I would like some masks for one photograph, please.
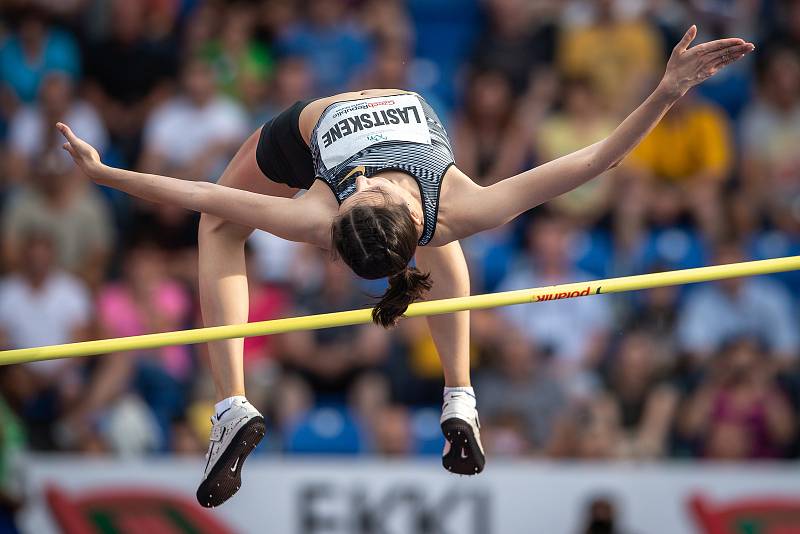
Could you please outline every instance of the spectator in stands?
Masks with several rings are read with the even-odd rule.
[[[668,182],[647,182],[626,176],[623,169],[620,176],[619,190],[621,194],[615,201],[614,235],[617,249],[618,267],[629,273],[651,270],[655,264],[664,269],[677,269],[699,267],[708,261],[708,242],[685,209],[685,196],[679,185]]]
[[[25,503],[25,466],[26,438],[23,426],[4,398],[0,395],[0,531],[9,534],[18,534],[19,530],[15,516]]]
[[[797,330],[798,319],[791,296],[783,286],[771,280],[760,278],[731,278],[693,289],[680,311],[677,334],[679,347],[693,355],[695,359],[704,360],[716,352],[725,341],[735,336],[750,335],[764,340],[767,350],[784,365],[793,365],[796,361],[800,347],[800,337]],[[728,241],[717,246],[714,263],[721,264],[740,262],[746,260],[740,244],[734,241]]]
[[[80,74],[81,59],[74,38],[69,34],[54,28],[48,23],[45,10],[33,4],[28,4],[19,14],[16,31],[0,44],[0,79],[2,83],[3,111],[7,114],[19,104],[31,104],[40,93],[40,86],[45,77],[52,72],[62,72],[74,79]]]
[[[137,422],[154,417],[159,429],[158,447],[165,448],[170,441],[171,421],[181,412],[185,400],[183,390],[191,378],[192,364],[189,346],[174,346],[131,354],[105,355],[91,370],[90,376],[79,401],[66,416],[66,427],[77,436],[90,432],[94,423],[120,401],[124,410],[118,417],[133,417]],[[130,245],[124,261],[125,278],[117,283],[109,283],[101,291],[96,302],[101,337],[120,337],[185,328],[189,319],[191,300],[185,288],[165,275],[165,263],[158,249],[148,242]],[[130,392],[134,392],[147,403],[147,414],[142,413],[143,406],[137,397],[125,396]]]
[[[660,76],[663,62],[662,43],[656,29],[640,18],[624,19],[616,8],[617,0],[599,0],[591,4],[590,23],[566,25],[558,42],[556,53],[557,63],[562,73],[571,76],[585,76],[590,78],[598,89],[602,102],[612,110],[619,111],[628,109]]]
[[[796,54],[800,55],[800,1],[796,0],[787,0],[777,4],[773,12],[776,20],[770,21],[769,31],[764,32],[764,37],[763,49],[767,58],[776,50],[782,48],[790,49]]]
[[[203,444],[191,427],[190,422],[183,418],[180,418],[173,422],[171,430],[172,441],[169,446],[170,451],[179,456],[183,455],[196,457],[203,454]]]
[[[668,183],[679,191],[681,211],[692,214],[697,225],[710,240],[720,236],[724,226],[721,199],[722,189],[730,175],[734,152],[731,128],[723,112],[713,104],[699,100],[690,93],[670,110],[664,118],[631,154],[626,161],[627,171],[632,173],[630,180],[655,187],[654,195],[658,195],[660,190],[659,182]],[[636,201],[623,198],[622,202]],[[624,223],[635,225],[635,220]]]
[[[750,248],[756,259],[765,259],[777,257],[800,255],[800,212],[797,208],[797,202],[782,202],[773,206],[768,215],[770,224],[768,228],[762,230],[758,225],[753,228],[757,231],[746,235],[751,236]],[[770,277],[781,281],[789,288],[793,295],[800,295],[800,271],[788,271],[783,273],[776,273]],[[739,202],[751,209],[752,205],[746,202],[746,198],[740,196]]]
[[[35,156],[31,183],[20,188],[12,194],[2,213],[3,255],[6,265],[13,267],[21,265],[20,250],[20,237],[32,229],[44,229],[53,238],[58,266],[79,275],[95,288],[105,274],[105,266],[110,254],[114,232],[111,217],[105,202],[99,195],[94,185],[87,183],[76,168],[68,160],[60,147],[49,144]]]
[[[360,26],[374,43],[378,46],[407,50],[413,47],[415,38],[414,29],[411,22],[406,3],[401,0],[369,0],[360,10]],[[368,85],[364,87],[407,87],[403,85]]]
[[[87,288],[80,280],[56,267],[56,247],[53,237],[45,230],[30,227],[17,235],[16,243],[20,248],[18,270],[0,280],[0,344],[5,350],[81,341],[87,339],[93,313],[92,302]],[[4,370],[2,386],[10,402],[16,407],[30,433],[31,447],[48,449],[54,446],[52,426],[80,382],[73,360],[52,360],[13,366]]]
[[[622,339],[617,351],[613,354],[606,380],[605,400],[612,403],[618,414],[617,419],[620,424],[619,441],[615,447],[617,456],[628,458],[651,459],[662,457],[667,451],[668,440],[678,398],[676,390],[664,380],[665,364],[674,359],[672,354],[664,353],[656,339],[643,332],[631,331]]]
[[[680,436],[694,445],[699,456],[711,459],[735,460],[780,458],[785,454],[787,447],[796,434],[797,418],[776,379],[774,362],[754,338],[742,337],[730,341],[723,346],[705,379],[688,400],[681,413],[678,429]]]
[[[675,335],[681,288],[673,286],[656,288],[637,293],[628,302],[628,316],[627,328],[643,332],[654,341],[659,350],[668,353],[676,353],[676,344]],[[645,270],[649,272],[660,272],[670,270],[658,265]]]
[[[134,165],[138,158],[141,129],[150,112],[169,95],[171,81],[177,71],[175,44],[168,35],[152,35],[148,28],[147,3],[136,0],[112,0],[110,33],[99,41],[93,42],[86,48],[87,72],[87,97],[100,112],[111,134],[115,146],[125,164]]]
[[[618,457],[619,451],[618,446],[622,439],[622,431],[618,412],[612,403],[602,397],[598,397],[571,404],[561,415],[555,425],[548,452],[549,456],[557,458],[593,460],[610,460]]]
[[[276,64],[274,76],[269,90],[265,99],[257,99],[258,91],[248,92],[245,101],[251,116],[250,124],[253,129],[262,127],[266,122],[298,100],[308,100],[317,95],[314,86],[314,77],[308,62],[300,56],[290,56],[280,59]],[[256,88],[249,86],[251,91]]]
[[[415,62],[410,46],[399,39],[386,39],[377,41],[368,69],[357,78],[356,87],[399,87],[422,94],[432,107],[437,110],[444,110],[444,104],[434,92],[429,91],[423,82],[425,77],[415,75]],[[376,4],[382,4],[379,0]]]
[[[56,132],[54,126],[58,121],[73,123],[87,139],[92,139],[99,152],[103,153],[108,146],[108,133],[100,117],[94,108],[87,102],[78,98],[75,92],[74,82],[65,72],[54,72],[43,76],[37,102],[20,107],[12,117],[9,127],[7,174],[9,178],[18,183],[27,182],[30,176],[30,168],[33,160],[54,144]]]
[[[531,73],[543,69],[549,69],[553,64],[558,33],[558,29],[555,23],[560,11],[563,7],[563,3],[550,1],[531,2],[524,0],[490,0],[485,2],[487,27],[483,29],[483,34],[475,49],[471,62],[473,67],[482,70],[493,70],[502,73],[509,78],[514,94],[518,96],[526,90]]]
[[[768,214],[773,207],[785,203],[790,204],[800,199],[800,159],[797,148],[800,144],[800,54],[785,48],[779,48],[768,57],[760,76],[758,97],[746,111],[741,124],[743,151],[742,171],[746,186],[745,198],[759,207],[761,214]]]
[[[200,51],[201,55],[209,61],[214,71],[218,87],[225,93],[234,98],[241,99],[244,84],[263,82],[271,73],[273,66],[273,60],[269,49],[264,43],[254,40],[254,8],[244,3],[226,7],[220,15],[225,18],[217,38],[206,42]]]
[[[153,111],[147,122],[143,136],[143,152],[139,167],[145,171],[193,180],[213,180],[218,177],[242,140],[250,133],[244,112],[240,106],[230,99],[219,94],[216,90],[213,71],[210,65],[202,59],[194,58],[185,63],[182,75],[183,93],[169,100]]]
[[[476,376],[476,388],[480,395],[480,406],[483,423],[486,429],[486,446],[491,451],[496,448],[502,453],[546,450],[556,419],[566,406],[567,396],[561,385],[550,376],[543,356],[531,342],[513,328],[506,327],[502,337],[498,342],[497,352],[490,355],[490,367]],[[515,432],[515,427],[522,430],[521,434]],[[513,425],[512,421],[519,421],[519,425]]]
[[[349,19],[344,0],[310,0],[308,4],[308,21],[302,21],[279,36],[277,44],[279,52],[285,55],[300,56],[307,60],[315,77],[316,94],[334,94],[348,89],[348,85],[353,76],[367,63],[371,51],[365,36]]]
[[[456,118],[453,133],[453,144],[455,155],[461,169],[482,185],[489,185],[520,172],[525,164],[529,143],[526,136],[527,130],[523,127],[517,107],[517,99],[513,96],[512,87],[507,77],[496,71],[473,72],[468,82],[466,100],[463,109]]]
[[[386,335],[379,330],[362,326],[345,328],[294,332],[285,335],[281,348],[282,363],[289,374],[301,377],[317,396],[318,401],[324,403],[344,403],[351,388],[373,368],[386,358]],[[320,265],[322,276],[314,286],[307,288],[308,293],[298,301],[300,310],[305,314],[325,313],[362,307],[365,303],[364,297],[360,298],[347,268],[338,262],[325,262]]]
[[[29,227],[19,233],[16,242],[20,248],[18,268],[15,273],[3,278],[0,291],[0,328],[3,334],[3,345],[8,348],[20,348],[74,342],[86,337],[92,314],[92,306],[86,286],[78,279],[58,268],[56,262],[57,253],[55,239],[46,229]],[[42,362],[41,367],[56,366],[61,362]]]
[[[540,349],[551,355],[559,374],[569,387],[583,389],[586,385],[585,380],[595,367],[607,343],[609,327],[613,318],[604,296],[594,296],[586,299],[566,300],[556,300],[538,303],[540,311],[533,313],[523,307],[510,307],[502,309],[499,313],[504,316],[532,342],[538,344]],[[587,280],[589,276],[575,268],[569,256],[574,235],[567,220],[561,216],[545,215],[533,221],[528,230],[527,257],[522,257],[516,269],[511,272],[497,290],[501,291],[554,285],[572,281]]]
[[[263,0],[256,5],[257,34],[259,39],[265,41],[273,43],[290,28],[296,26],[302,15],[300,4],[295,0]]]
[[[538,127],[534,138],[535,152],[540,163],[550,161],[600,141],[612,132],[616,126],[616,122],[603,108],[598,99],[597,91],[588,77],[576,77],[563,79],[559,91],[562,100],[560,108],[545,118]],[[549,208],[587,223],[595,222],[607,213],[613,198],[612,193],[614,171],[610,171],[594,180],[553,200],[548,204]]]
[[[607,496],[599,496],[592,499],[589,504],[585,521],[585,525],[579,534],[624,534],[627,530],[621,530],[619,523],[617,509],[612,499]]]
[[[375,452],[380,455],[390,457],[407,456],[413,453],[413,438],[414,434],[410,415],[407,407],[400,405],[391,405],[383,408],[374,420],[374,425],[371,429]]]
[[[185,21],[181,44],[182,57],[186,58],[198,56],[210,42],[216,39],[220,24],[224,17],[223,12],[224,4],[219,4],[215,2],[197,2],[188,13]]]

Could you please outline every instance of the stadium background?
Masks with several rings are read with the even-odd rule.
[[[270,0],[230,2],[191,0],[6,0],[0,3],[0,345],[15,348],[200,326],[197,292],[197,215],[136,200],[86,182],[62,152],[52,123],[65,120],[111,164],[190,179],[214,181],[243,138],[294,101],[364,87],[400,87],[420,92],[447,122],[459,167],[485,185],[599,140],[656,85],[670,49],[692,22],[699,25],[699,41],[734,35],[756,42],[756,53],[689,93],[621,167],[508,225],[463,241],[476,293],[795,254],[800,247],[800,2],[785,0],[371,0]],[[799,272],[765,277],[472,313],[473,375],[490,463],[486,474],[462,487],[536,494],[572,481],[583,489],[564,493],[563,521],[575,532],[601,532],[604,516],[615,516],[616,532],[675,532],[625,502],[662,479],[638,480],[634,465],[665,476],[706,472],[736,497],[798,494],[777,479],[796,470],[800,449]],[[269,418],[269,433],[245,471],[245,486],[229,509],[253,514],[284,502],[254,495],[293,479],[292,470],[309,473],[308,455],[335,455],[336,461],[320,464],[321,479],[345,484],[351,474],[385,486],[402,474],[457,490],[462,482],[438,472],[441,372],[424,320],[415,318],[388,332],[370,326],[248,339],[245,354],[249,398]],[[207,442],[213,394],[204,347],[198,346],[0,368],[0,515],[5,529],[38,513],[34,531],[43,531],[42,487],[48,478],[79,487],[150,480],[148,466],[175,474],[191,499]],[[382,286],[361,282],[321,251],[255,233],[249,246],[251,321],[366,306]],[[291,516],[287,502],[273,531],[318,532]],[[669,499],[685,499],[695,482],[688,481]],[[450,532],[415,525],[396,532]],[[329,525],[329,532],[382,532]],[[575,464],[556,461],[587,460],[585,476]],[[614,484],[632,474],[638,486]],[[715,478],[716,461],[725,461],[726,471]],[[528,483],[512,477],[515,471],[531,474]],[[486,533],[506,531],[488,520]],[[782,502],[796,517],[800,505]],[[517,507],[501,515],[529,513]]]

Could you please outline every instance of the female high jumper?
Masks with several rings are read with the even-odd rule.
[[[410,304],[424,295],[436,299],[468,295],[470,286],[466,264],[458,240],[506,223],[530,209],[574,188],[616,166],[648,134],[675,102],[691,88],[755,49],[753,44],[737,38],[717,40],[688,48],[698,32],[693,25],[671,52],[664,76],[652,94],[603,141],[484,188],[475,183],[455,166],[448,137],[437,115],[419,95],[401,90],[364,90],[295,104],[249,136],[217,183],[184,180],[117,169],[102,164],[97,151],[60,122],[57,127],[67,140],[63,147],[91,180],[141,198],[202,212],[199,233],[199,270],[202,313],[206,326],[245,323],[249,315],[244,243],[254,227],[289,240],[308,243],[334,252],[359,276],[368,279],[388,278],[390,286],[372,313],[375,322],[385,327],[395,324]],[[242,464],[266,432],[263,416],[245,399],[242,338],[208,343],[217,399],[205,471],[196,495],[201,506],[218,506],[240,489]],[[469,312],[426,318],[444,369],[445,385],[441,427],[446,439],[442,465],[453,473],[474,474],[482,472],[485,460],[480,438],[475,395],[469,383]]]

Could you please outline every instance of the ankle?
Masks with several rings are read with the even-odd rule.
[[[227,410],[237,401],[247,402],[247,398],[243,395],[234,395],[221,400],[215,404],[215,415],[219,417],[221,414]]]
[[[472,387],[470,386],[462,386],[458,387],[445,387],[443,393],[445,401],[449,398],[456,398],[470,405],[474,408],[476,405],[476,396]]]

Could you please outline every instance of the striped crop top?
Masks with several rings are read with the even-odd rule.
[[[340,204],[355,192],[357,175],[369,177],[386,170],[397,170],[412,176],[418,184],[424,212],[423,232],[418,245],[427,245],[435,233],[441,184],[445,173],[454,162],[452,150],[445,130],[438,116],[422,97],[412,92],[400,95],[375,97],[334,103],[324,110],[311,135],[311,149],[316,177],[323,180],[330,188]]]

